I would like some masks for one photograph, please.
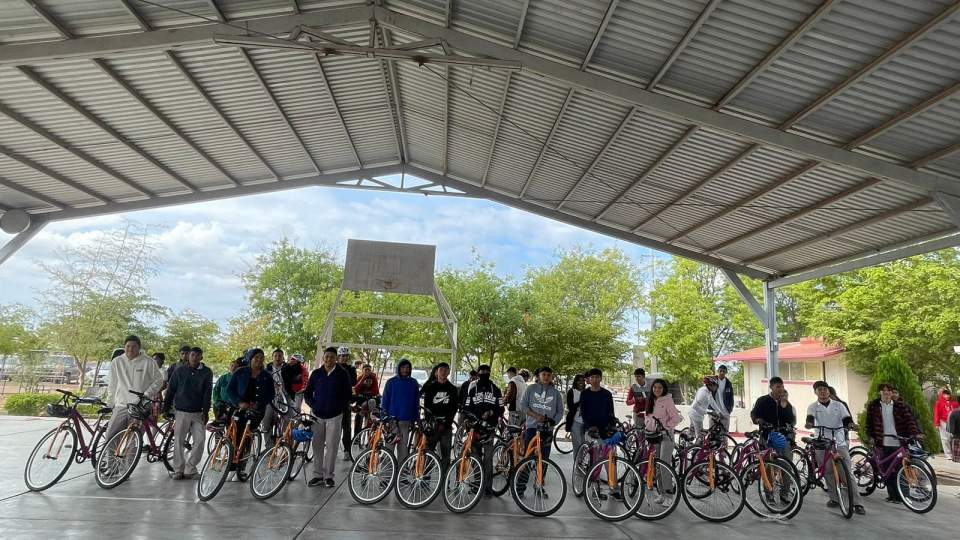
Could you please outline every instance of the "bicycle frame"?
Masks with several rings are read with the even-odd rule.
[[[464,443],[461,453],[461,459],[458,471],[458,481],[463,482],[465,477],[466,477],[468,464],[468,458],[471,453],[474,436],[472,428]]]
[[[275,438],[274,444],[268,460],[268,467],[272,469],[274,466],[274,462],[276,455],[276,450],[280,445],[283,442],[287,443],[288,447],[292,449],[293,447],[292,433],[295,420],[289,418],[282,433],[281,437]]]
[[[915,471],[909,467],[910,455],[908,451],[907,452],[902,444],[897,451],[884,458],[880,458],[877,453],[872,451],[870,457],[875,473],[882,478],[886,478],[892,475],[896,472],[898,465],[904,469],[904,474],[909,483],[910,487],[915,487],[918,482]]]
[[[538,429],[537,432],[528,444],[523,458],[528,458],[532,454],[536,454],[537,466],[536,472],[537,476],[537,484],[542,486],[543,480],[543,473],[541,441],[540,431]]]

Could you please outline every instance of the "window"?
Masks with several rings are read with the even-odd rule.
[[[814,381],[822,379],[822,365],[818,362],[785,362],[780,365],[781,376],[784,380],[791,381]]]

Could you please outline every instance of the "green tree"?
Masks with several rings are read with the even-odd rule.
[[[33,322],[35,315],[32,311],[21,305],[16,304],[12,305],[0,305],[0,359],[37,348],[39,337]]]
[[[928,254],[796,285],[789,291],[801,302],[800,317],[814,335],[823,336],[827,341],[844,345],[850,368],[866,376],[872,375],[878,368],[878,359],[887,354],[892,354],[904,359],[920,384],[955,385],[960,382],[960,363],[952,348],[960,342],[960,262],[956,250],[944,250]]]
[[[250,304],[250,314],[256,319],[267,317],[266,327],[272,344],[293,351],[299,351],[308,356],[312,356],[316,349],[317,332],[305,326],[305,312],[312,302],[322,293],[339,288],[342,276],[342,270],[338,263],[334,252],[323,248],[311,249],[299,248],[284,239],[274,244],[270,251],[257,257],[255,266],[241,276],[248,293]]]
[[[879,395],[878,386],[882,383],[889,383],[899,390],[901,398],[912,410],[915,418],[924,436],[923,445],[926,450],[938,454],[942,449],[938,430],[933,425],[931,409],[924,395],[915,375],[906,361],[896,353],[889,353],[881,356],[876,363],[876,371],[872,377],[868,395],[875,397]],[[866,431],[866,410],[860,412],[858,416],[859,436],[862,441],[871,441]]]
[[[222,334],[216,346],[209,352],[205,349],[204,362],[208,365],[217,373],[222,373],[226,371],[231,361],[243,355],[245,350],[257,347],[264,348],[269,346],[270,333],[268,329],[269,316],[255,317],[247,315],[242,315],[229,320],[226,330]],[[310,364],[313,358],[313,354],[305,354],[305,360]]]
[[[203,349],[206,354],[211,353],[219,347],[220,333],[219,327],[215,322],[187,309],[181,313],[168,317],[164,324],[163,331],[158,350],[163,351],[170,359],[178,354],[179,348],[183,345],[197,346]]]

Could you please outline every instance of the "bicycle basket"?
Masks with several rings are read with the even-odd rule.
[[[60,403],[52,403],[47,405],[46,410],[47,416],[54,417],[67,418],[70,414],[70,408]]]
[[[293,429],[292,436],[295,442],[310,442],[313,437],[313,433],[311,430],[301,429]]]
[[[127,405],[127,409],[129,414],[131,418],[138,420],[144,420],[150,417],[152,411],[149,402],[144,405],[131,403]]]

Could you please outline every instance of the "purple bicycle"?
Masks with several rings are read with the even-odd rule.
[[[853,475],[861,495],[868,496],[887,478],[894,477],[898,491],[905,506],[912,511],[920,514],[928,512],[933,509],[937,501],[937,478],[932,472],[932,467],[920,456],[927,456],[914,438],[895,436],[891,435],[900,441],[900,448],[895,452],[883,458],[878,457],[873,449],[858,448],[851,451],[851,460],[853,464]]]

